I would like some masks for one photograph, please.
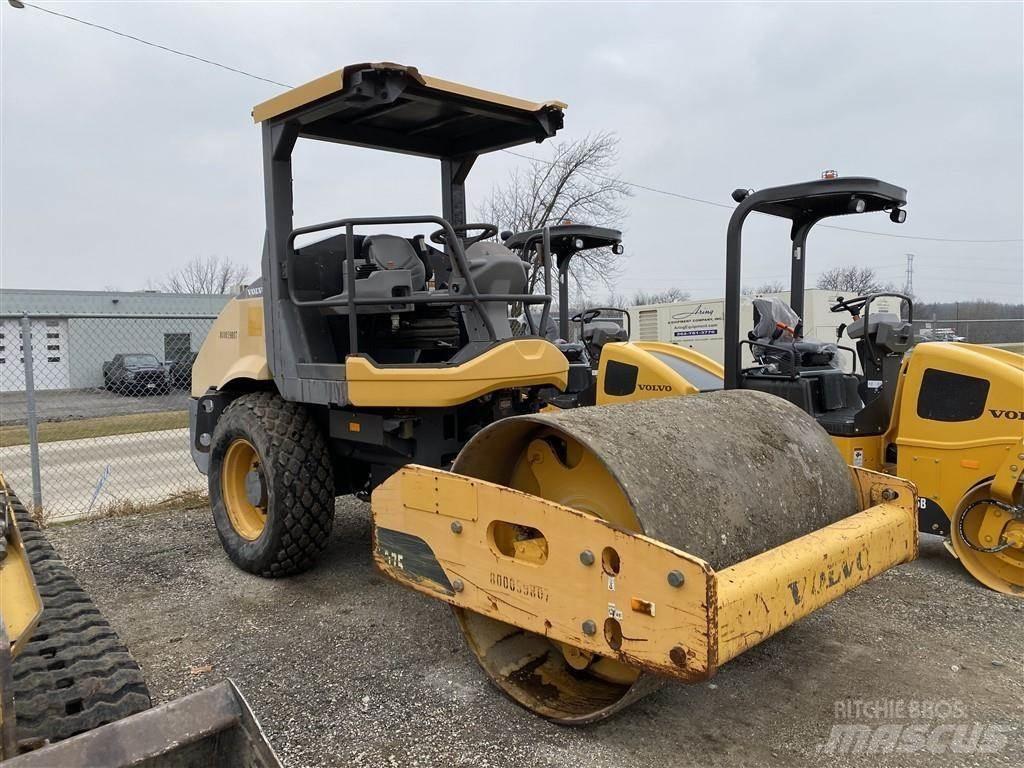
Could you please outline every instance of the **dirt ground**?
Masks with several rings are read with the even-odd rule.
[[[286,766],[430,766],[492,768],[503,766],[798,766],[1019,766],[1024,764],[1024,601],[1004,597],[975,584],[935,539],[927,538],[919,561],[890,571],[726,665],[709,684],[668,686],[607,722],[570,729],[542,721],[497,693],[471,658],[446,607],[386,580],[371,565],[368,507],[351,499],[341,501],[332,541],[319,566],[305,575],[277,582],[239,572],[223,555],[207,509],[114,519],[50,528],[50,538],[138,659],[155,697],[162,702],[229,676],[240,686]],[[837,755],[826,749],[833,726],[851,723],[872,727],[923,725],[928,733],[950,724],[997,729],[995,752],[965,754],[940,733],[930,749]]]

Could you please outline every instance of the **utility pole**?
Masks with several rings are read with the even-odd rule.
[[[916,254],[910,253],[906,253],[906,268],[904,289],[903,293],[911,297],[913,294],[913,261]]]

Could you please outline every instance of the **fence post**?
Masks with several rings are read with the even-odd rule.
[[[36,513],[42,509],[42,499],[37,424],[37,418],[33,371],[33,350],[31,332],[31,322],[27,313],[22,315],[21,322],[21,335],[22,351],[24,362],[24,374],[26,398],[26,419],[29,441],[32,480],[33,508]]]

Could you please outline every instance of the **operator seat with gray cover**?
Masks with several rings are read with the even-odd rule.
[[[470,245],[466,250],[466,259],[477,290],[480,294],[525,294],[527,283],[526,264],[503,244],[489,241],[482,241]],[[506,305],[496,302],[488,302],[483,305],[483,310],[489,318],[498,340],[512,338],[513,334]],[[477,308],[470,304],[462,305],[463,318],[470,341],[488,341],[488,336],[485,324]],[[458,292],[466,290],[466,279],[452,272],[452,289]]]
[[[784,369],[792,367],[794,363],[797,368],[821,366],[839,367],[838,350],[835,344],[802,337],[802,319],[788,304],[778,297],[752,299],[755,325],[747,335],[752,344],[752,354],[762,364],[774,364]]]
[[[628,331],[619,324],[609,320],[602,320],[598,318],[585,324],[582,333],[584,342],[593,365],[597,365],[602,350],[605,344],[617,342],[626,342],[629,338]]]
[[[792,308],[779,297],[753,299],[755,326],[748,334],[754,359],[759,367],[743,370],[743,386],[783,397],[814,416],[830,434],[846,434],[858,429],[854,419],[865,406],[858,391],[860,379],[841,370],[837,345],[801,337],[802,320]]]
[[[361,298],[385,298],[409,296],[426,289],[426,265],[411,243],[403,237],[387,234],[368,235],[363,239],[356,268],[355,295]],[[405,304],[359,306],[357,310],[360,314],[385,313],[411,310],[413,305]],[[347,299],[348,293],[348,274],[343,262],[342,267],[342,292],[328,298],[339,300]],[[347,306],[342,304],[323,308],[330,313],[345,315],[348,311]]]

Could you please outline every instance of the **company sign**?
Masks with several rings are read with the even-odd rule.
[[[680,306],[671,314],[668,324],[673,340],[680,341],[719,338],[723,332],[723,305],[720,301],[715,303],[693,303]]]

